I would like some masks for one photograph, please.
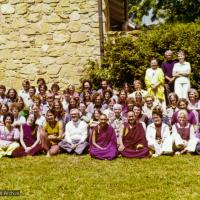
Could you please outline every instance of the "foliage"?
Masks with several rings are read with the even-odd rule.
[[[161,18],[165,20],[163,21],[170,22],[194,22],[200,18],[200,1],[198,0],[129,0],[129,13],[134,13],[134,19],[135,23],[139,24],[141,22],[142,18],[144,15],[148,15],[148,14],[151,9],[153,13],[152,18],[153,21]]]
[[[196,156],[187,155],[174,157],[168,157],[162,156],[155,159],[131,159],[121,158],[111,161],[104,161],[91,159],[89,155],[80,156],[70,155],[60,155],[50,158],[43,156],[30,157],[18,159],[1,158],[0,170],[1,174],[0,188],[6,190],[21,190],[21,197],[2,197],[2,199],[38,200],[52,199],[77,200],[81,199],[92,200],[114,200],[118,199],[123,200],[145,200],[149,199],[154,200],[183,200],[200,199],[199,187],[200,183],[199,174],[200,159]]]
[[[186,55],[186,61],[189,61],[191,63],[192,71],[191,79],[192,87],[197,88],[200,92],[200,78],[199,80],[200,70],[200,25],[192,23],[193,24],[178,24],[164,25],[156,27],[151,30],[146,30],[142,31],[137,39],[131,35],[127,35],[115,37],[109,37],[105,45],[105,55],[101,66],[96,66],[95,62],[94,62],[86,68],[85,74],[93,81],[94,85],[98,86],[101,79],[106,79],[112,83],[116,87],[120,88],[124,82],[132,83],[134,79],[140,79],[144,81],[145,72],[149,65],[150,59],[155,56],[161,63],[163,59],[164,52],[169,49],[173,51],[176,58],[176,53],[180,50],[184,50]]]

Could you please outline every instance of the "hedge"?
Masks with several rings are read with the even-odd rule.
[[[84,78],[86,77],[90,79],[96,87],[99,87],[100,79],[105,79],[109,81],[113,86],[117,88],[121,88],[125,82],[132,84],[134,79],[139,79],[144,83],[144,77],[146,69],[149,67],[151,57],[156,57],[159,61],[160,66],[164,58],[164,52],[169,49],[174,52],[174,56],[176,59],[178,50],[184,50],[186,55],[186,61],[190,61],[192,69],[191,80],[191,86],[199,90],[200,92],[200,24],[191,23],[189,24],[174,24],[162,25],[154,28],[150,30],[144,30],[139,34],[137,39],[130,34],[119,36],[108,36],[105,45],[105,54],[100,66],[97,62],[89,61],[87,66],[85,69],[85,74]]]

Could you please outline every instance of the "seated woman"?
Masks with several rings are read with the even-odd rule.
[[[147,142],[145,135],[145,131],[142,124],[136,122],[136,119],[133,111],[129,111],[127,116],[128,122],[123,124],[120,132],[119,141],[119,149],[118,147],[119,152],[123,157],[134,158],[142,158],[147,157],[149,156],[149,152]]]
[[[62,122],[56,121],[56,117],[54,111],[52,110],[48,110],[46,116],[46,121],[43,126],[43,131],[41,131],[40,137],[42,148],[45,148],[43,149],[48,150],[47,155],[47,156],[51,156],[55,155],[59,153],[59,148],[58,144],[61,140],[63,137],[63,129]]]
[[[13,151],[13,156],[16,157],[20,157],[30,155],[28,156],[33,156],[43,151],[43,149],[40,143],[40,131],[39,127],[35,124],[35,120],[36,120],[33,114],[30,114],[27,119],[27,121],[26,123],[21,125],[20,130],[20,142],[22,146]]]
[[[19,138],[19,131],[18,129],[13,127],[12,124],[14,121],[14,116],[10,113],[6,113],[3,118],[3,123],[5,123],[1,126],[0,127],[0,158],[4,156],[12,156],[12,152],[17,148],[20,146],[18,142]]]
[[[90,142],[90,156],[98,159],[105,160],[103,159],[111,160],[117,157],[118,153],[117,148],[117,141],[115,132],[111,125],[108,125],[107,121],[109,120],[105,114],[101,114],[100,117],[99,121],[100,123],[93,129],[92,136]]]
[[[156,157],[162,154],[171,154],[173,153],[172,146],[172,136],[171,138],[170,133],[169,127],[168,125],[162,122],[163,115],[161,111],[157,110],[154,110],[152,114],[153,119],[153,123],[147,126],[146,136],[148,143],[149,148],[153,151],[154,154],[151,156]]]
[[[187,122],[187,111],[183,110],[180,110],[178,113],[178,122],[173,125],[172,128],[172,134],[173,140],[175,147],[176,154],[192,153],[195,152],[196,147],[199,140],[195,135],[195,131],[193,125]]]

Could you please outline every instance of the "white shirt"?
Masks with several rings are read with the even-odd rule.
[[[147,128],[146,135],[146,136],[148,143],[153,143],[150,141],[154,140],[152,141],[156,140],[156,128],[154,124],[154,123],[150,124],[149,124]],[[161,133],[161,139],[164,140],[168,137],[170,136],[170,132],[169,127],[167,124],[163,123],[162,122]]]
[[[80,121],[76,122],[71,121],[66,124],[65,128],[65,132],[64,134],[65,138],[64,138],[68,143],[72,144],[73,142],[73,140],[79,141],[80,143],[85,141],[87,139],[88,133],[88,127],[86,123],[86,122],[79,120]]]
[[[173,69],[173,76],[174,76],[176,72],[183,73],[187,73],[189,75],[191,72],[191,67],[189,62],[184,62],[183,64],[179,63],[175,63]],[[182,77],[177,77],[176,80],[176,84],[177,82],[180,83],[187,83],[189,82],[189,78],[184,76],[180,76]]]

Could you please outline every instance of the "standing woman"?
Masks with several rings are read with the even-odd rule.
[[[164,86],[164,74],[161,68],[158,67],[158,61],[154,58],[153,60],[152,58],[150,65],[151,63],[151,68],[146,69],[145,82],[147,89],[148,94],[154,96],[156,101],[162,105],[162,106],[164,110],[166,106],[165,103]]]
[[[151,61],[151,68],[147,69],[145,77],[145,82],[147,89],[148,94],[154,96],[157,102],[161,104],[164,110],[166,106],[165,103],[164,87],[165,79],[164,74],[161,68],[158,67],[158,62],[154,57]]]
[[[22,146],[13,151],[13,156],[16,157],[20,157],[30,155],[28,156],[33,156],[41,152],[42,152],[43,149],[40,143],[40,128],[35,123],[36,118],[35,117],[33,114],[30,114],[27,119],[27,121],[26,123],[21,125],[20,130],[20,142]]]
[[[48,150],[47,152],[47,156],[52,156],[58,154],[59,150],[58,142],[59,143],[63,137],[63,127],[62,122],[58,121],[56,121],[56,117],[54,111],[52,110],[48,110],[46,116],[46,122],[43,126],[43,130],[40,135],[41,143],[43,148]]]
[[[189,89],[190,89],[190,83],[189,76],[191,72],[191,68],[190,63],[185,61],[185,55],[183,51],[179,51],[178,54],[178,58],[179,62],[174,64],[173,73],[173,77],[175,77],[175,81],[174,90],[176,94],[177,94],[179,98],[187,98],[187,94]]]
[[[0,127],[0,158],[4,156],[11,156],[13,151],[20,146],[18,142],[17,142],[19,139],[19,131],[18,129],[13,127],[12,124],[14,121],[14,116],[10,113],[6,113],[3,118],[3,123],[5,123],[1,126]]]

